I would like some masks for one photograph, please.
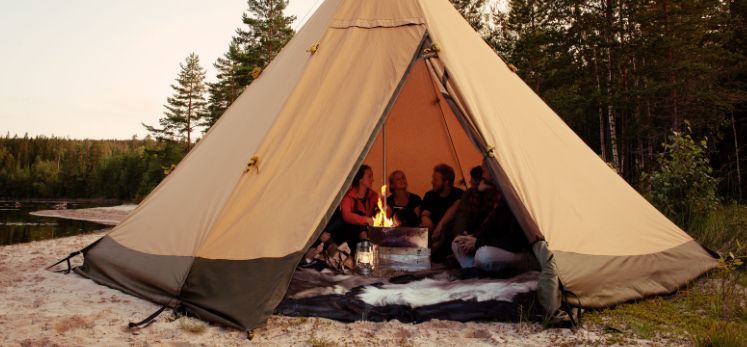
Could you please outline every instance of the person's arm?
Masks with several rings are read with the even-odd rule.
[[[438,238],[440,235],[445,225],[453,220],[456,213],[459,207],[459,200],[454,202],[454,203],[444,214],[444,215],[436,227],[433,232],[433,238]]]
[[[431,212],[428,210],[424,210],[422,211],[421,220],[421,227],[425,227],[428,228],[432,227],[433,222],[432,221],[430,217],[431,217]]]
[[[422,211],[422,199],[418,196],[413,194],[414,198],[414,202],[413,204],[414,206],[412,210],[414,210],[413,211],[419,220],[420,219]]]
[[[351,199],[347,197],[344,197],[340,205],[342,217],[345,222],[350,224],[361,225],[365,225],[369,224],[369,217],[359,215],[353,212],[355,202]]]

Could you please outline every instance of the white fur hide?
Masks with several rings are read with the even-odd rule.
[[[384,279],[369,277],[337,274],[326,269],[320,272],[312,269],[302,269],[297,271],[294,275],[293,281],[304,284],[303,288],[293,294],[289,294],[289,298],[294,299],[300,299],[333,294],[342,295],[346,294],[351,289],[360,286],[385,281]]]
[[[466,301],[473,300],[480,302],[492,300],[511,302],[516,295],[536,290],[538,274],[537,272],[530,272],[508,279],[475,279],[456,281],[449,281],[429,278],[405,284],[387,284],[380,287],[366,286],[357,297],[369,305],[380,306],[396,304],[409,306],[413,308],[446,302],[454,300],[462,300]]]

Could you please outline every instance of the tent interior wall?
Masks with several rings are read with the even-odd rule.
[[[480,165],[482,158],[481,152],[474,146],[443,96],[436,88],[424,60],[419,58],[413,65],[402,90],[366,158],[364,163],[372,167],[375,178],[374,188],[388,183],[387,179],[389,174],[395,170],[401,170],[406,174],[409,186],[408,190],[422,197],[429,189],[434,165],[444,163],[454,168],[456,174],[455,185],[463,189],[469,180],[469,170],[476,165]],[[382,140],[386,132],[386,143]],[[386,173],[383,167],[386,159]]]

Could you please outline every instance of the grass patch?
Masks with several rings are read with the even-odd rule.
[[[734,204],[721,205],[706,217],[702,220],[695,221],[693,227],[689,230],[689,234],[701,244],[713,250],[724,253],[733,252],[734,254],[743,255],[747,254],[747,206]]]
[[[738,347],[747,345],[747,332],[746,334],[744,328],[734,323],[715,323],[707,330],[705,334],[696,337],[695,342],[694,340],[696,346],[709,346],[732,347],[730,346]]]
[[[204,333],[207,329],[206,324],[198,320],[185,317],[181,317],[179,320],[178,327],[182,330],[194,334],[200,334]]]
[[[311,337],[310,339],[306,341],[310,346],[315,347],[329,347],[336,346],[335,342],[331,340],[325,338],[317,337]]]
[[[701,346],[747,346],[747,272],[743,266],[727,268],[723,266],[709,273],[670,296],[661,296],[635,302],[623,304],[607,309],[592,311],[585,315],[585,322],[604,331],[622,331],[618,338],[637,337],[656,341],[663,339],[672,342],[679,342]],[[733,253],[737,255],[747,255],[747,206],[731,205],[719,207],[696,228],[690,234],[704,246],[724,254]]]
[[[80,315],[74,315],[69,317],[65,317],[54,325],[54,328],[57,333],[62,334],[72,330],[81,329],[91,329],[94,325],[93,320],[84,317]]]
[[[728,316],[723,315],[721,294],[718,279],[707,276],[697,281],[690,286],[669,297],[656,297],[636,302],[619,305],[612,308],[590,312],[584,316],[586,323],[598,326],[603,330],[620,331],[625,335],[631,335],[642,338],[655,340],[662,339],[686,342],[706,341],[710,337],[715,337],[714,332],[717,331],[724,334],[718,336],[733,336],[742,338],[747,343],[747,320],[743,319],[745,310],[743,301],[738,308],[739,314]],[[742,297],[746,294],[744,288],[740,288]]]
[[[311,330],[311,334],[307,340],[306,343],[313,347],[328,347],[337,346],[335,341],[322,337],[315,336],[317,332],[320,331],[320,323],[321,323],[319,318],[314,318]]]

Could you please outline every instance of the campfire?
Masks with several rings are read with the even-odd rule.
[[[381,193],[377,202],[379,211],[374,218],[374,227],[391,227],[395,226],[394,222],[392,218],[387,217],[385,202],[386,193],[387,189],[387,185],[383,185],[381,188]]]

